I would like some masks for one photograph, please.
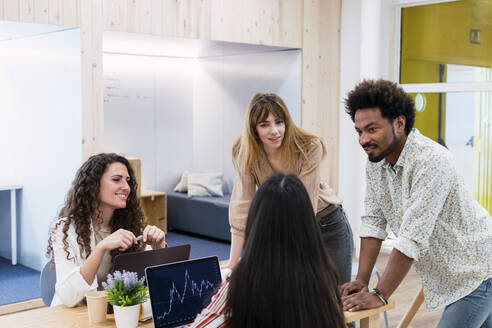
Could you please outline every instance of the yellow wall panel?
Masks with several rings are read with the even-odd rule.
[[[439,94],[435,93],[429,93],[424,95],[425,99],[425,107],[423,111],[416,113],[415,126],[424,135],[438,142],[439,108]],[[401,83],[418,83],[421,81],[426,81],[430,83],[439,82],[439,64],[432,62],[417,60],[405,60],[402,66],[401,77],[402,75]],[[444,117],[445,109],[445,95],[441,95],[442,109],[443,107],[442,114],[441,123],[442,128],[441,132],[441,136],[445,136],[445,121]],[[410,95],[415,99],[415,94]]]
[[[401,78],[401,83],[427,83],[444,82],[439,80],[439,66],[449,64],[473,66],[492,67],[492,1],[466,0],[447,3],[406,8],[402,10]],[[473,188],[474,196],[490,213],[492,209],[492,127],[489,123],[492,119],[492,108],[491,97],[490,93],[477,93],[474,110],[475,120],[474,147],[474,184]],[[439,94],[425,94],[426,100],[426,107],[423,112],[417,113],[415,125],[425,135],[437,141],[438,129],[438,118]],[[442,105],[441,136],[445,136],[445,98],[444,93],[441,98]],[[470,42],[470,29],[480,30],[480,44]],[[491,81],[490,71],[480,79],[480,81]]]
[[[403,58],[416,59],[451,64],[481,66],[492,66],[492,25],[490,21],[479,21],[473,14],[472,5],[474,1],[460,1],[455,2],[406,8],[402,9],[402,44],[401,49]],[[481,30],[481,44],[470,43],[470,28]]]

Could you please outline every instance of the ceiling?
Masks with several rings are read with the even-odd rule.
[[[277,51],[290,50],[291,48],[248,44],[218,41],[204,40],[185,38],[166,38],[159,36],[132,33],[114,32],[106,31],[103,36],[103,53],[111,53],[152,56],[174,57],[187,58],[200,58],[237,55]]]
[[[62,31],[74,28],[69,28],[60,26],[41,24],[25,23],[5,21],[0,21],[0,42],[30,37],[35,36]]]

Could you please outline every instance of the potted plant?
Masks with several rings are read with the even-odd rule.
[[[107,281],[102,283],[104,289],[106,290],[108,302],[113,305],[115,321],[118,328],[137,328],[141,304],[145,302],[148,298],[148,287],[144,285],[145,277],[138,279],[138,276],[136,272],[128,272],[124,270],[123,273],[116,271],[112,274],[108,274]]]

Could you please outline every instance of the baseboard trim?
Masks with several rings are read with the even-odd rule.
[[[44,307],[45,305],[41,298],[36,298],[38,299],[34,299],[26,301],[9,304],[1,306],[0,307],[0,316],[3,315],[18,312],[24,311],[37,308]]]

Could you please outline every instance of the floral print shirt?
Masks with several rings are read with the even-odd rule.
[[[492,277],[492,220],[488,212],[477,203],[465,186],[463,178],[457,170],[453,157],[447,149],[421,134],[417,129],[413,129],[409,135],[397,162],[393,167],[386,159],[376,163],[368,162],[366,169],[366,181],[365,214],[362,218],[360,237],[372,237],[385,240],[387,234],[386,230],[387,224],[397,238],[394,247],[414,261],[417,272],[421,275],[425,302],[429,309],[435,309],[452,303],[471,293],[485,280]]]

